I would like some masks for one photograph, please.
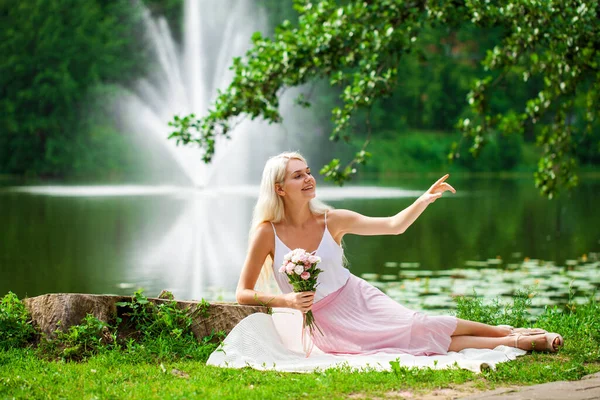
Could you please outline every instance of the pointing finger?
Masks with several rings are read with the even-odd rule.
[[[440,184],[446,180],[449,176],[449,174],[446,174],[437,181],[434,183],[433,187],[434,187]]]

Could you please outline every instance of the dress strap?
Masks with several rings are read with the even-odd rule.
[[[276,230],[274,224],[271,222],[270,222],[272,226],[275,236],[277,236]]]
[[[325,221],[324,221],[325,223],[325,228],[327,228],[327,212],[324,213]]]

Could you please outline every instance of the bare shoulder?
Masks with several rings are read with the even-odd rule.
[[[335,224],[336,223],[346,221],[355,218],[361,214],[359,214],[353,211],[345,209],[333,209],[327,212],[327,221]]]
[[[257,228],[251,241],[251,246],[262,249],[263,251],[267,248],[269,253],[274,253],[274,233],[273,228],[270,222],[262,222]]]
[[[259,241],[265,240],[270,241],[274,240],[274,232],[272,224],[269,222],[262,222],[257,228],[254,236],[255,240],[261,240]]]
[[[351,210],[343,209],[334,209],[327,212],[327,222],[328,228],[331,234],[338,243],[346,232],[348,232],[348,226],[350,226],[352,221],[361,215]]]

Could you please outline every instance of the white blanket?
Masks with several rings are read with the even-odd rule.
[[[258,370],[272,370],[286,372],[311,372],[336,367],[348,367],[353,370],[369,370],[388,371],[392,369],[390,361],[399,361],[399,366],[423,368],[441,369],[455,366],[476,372],[486,368],[494,369],[497,363],[513,360],[518,356],[526,354],[526,351],[511,347],[499,346],[492,350],[486,349],[465,349],[459,352],[450,352],[446,355],[428,356],[416,356],[405,354],[378,353],[365,355],[334,355],[324,353],[315,346],[310,356],[306,357],[302,350],[301,339],[302,316],[299,311],[285,308],[275,308],[272,315],[261,313],[252,314],[244,319],[232,330],[218,349],[213,352],[207,361],[207,365],[232,368],[251,367]]]

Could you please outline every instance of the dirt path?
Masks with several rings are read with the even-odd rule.
[[[383,397],[370,397],[358,393],[348,396],[352,399],[365,399],[365,398],[386,400],[391,399],[430,400],[524,400],[595,400],[600,399],[600,371],[598,373],[586,376],[577,381],[561,381],[529,386],[509,386],[489,391],[482,390],[471,383],[456,385],[450,388],[438,389],[425,393],[415,392],[408,390],[392,391],[385,393]]]

